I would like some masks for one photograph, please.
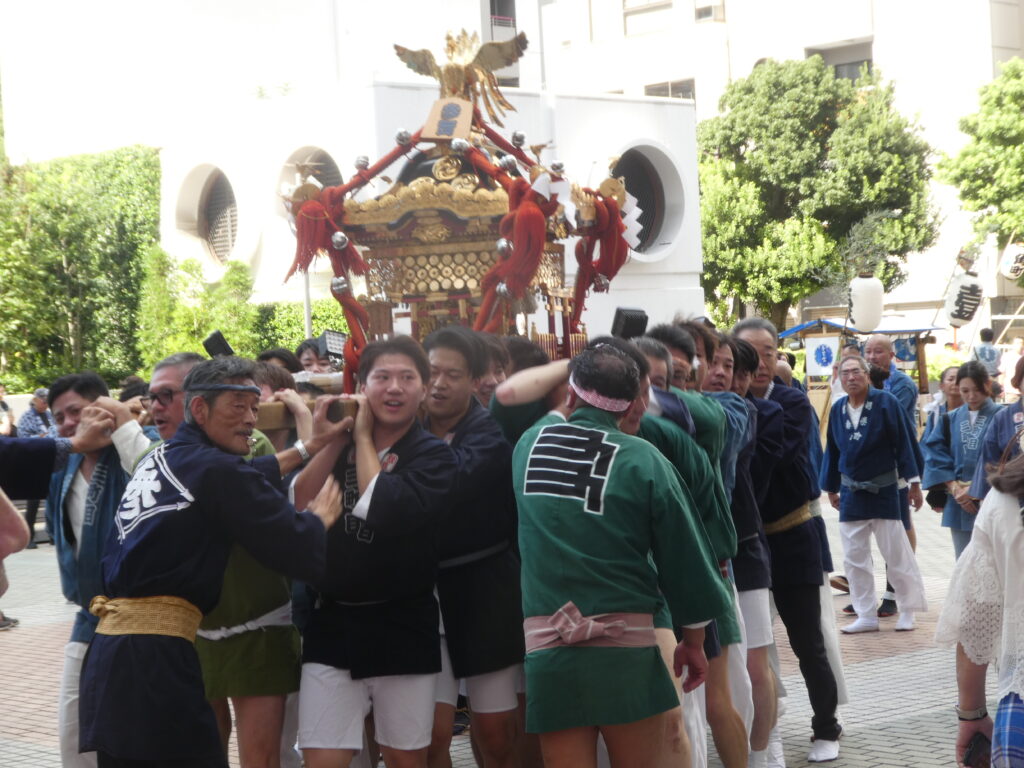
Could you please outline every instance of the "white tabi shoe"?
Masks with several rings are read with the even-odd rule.
[[[913,612],[906,611],[900,613],[895,626],[895,631],[911,631],[915,629],[914,616]]]
[[[851,634],[871,632],[877,632],[879,629],[879,623],[877,619],[874,619],[862,617],[857,619],[852,623],[841,628],[841,632],[845,634]]]
[[[819,739],[813,741],[807,758],[808,762],[816,763],[821,762],[828,762],[836,760],[839,755],[839,742]]]

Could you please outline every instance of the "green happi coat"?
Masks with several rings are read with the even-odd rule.
[[[646,415],[641,418],[638,436],[654,445],[677,470],[683,481],[683,490],[692,501],[685,509],[697,512],[716,560],[720,562],[732,558],[737,550],[737,535],[729,506],[721,483],[717,481],[708,456],[688,433],[668,419]],[[734,600],[727,610],[717,617],[720,643],[724,646],[739,643],[742,639]],[[674,625],[693,623],[690,618],[673,616]],[[732,585],[727,583],[727,588],[732,595]]]
[[[567,423],[541,423],[528,430],[516,446],[513,459],[514,482],[518,506],[524,616],[549,616],[571,600],[585,616],[612,612],[655,613],[663,596],[674,616],[688,617],[690,623],[707,621],[726,612],[733,598],[721,579],[713,552],[693,510],[685,511],[692,503],[676,469],[649,442],[619,432],[613,415],[587,406],[574,411]],[[526,663],[528,697],[527,728],[530,732],[546,732],[573,727],[627,723],[677,707],[679,699],[657,648],[556,648],[528,653]],[[581,451],[577,459],[562,466],[543,455],[544,447],[567,439]],[[552,468],[563,477],[558,483],[546,482]]]

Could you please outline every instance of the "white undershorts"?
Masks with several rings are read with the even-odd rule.
[[[769,589],[763,588],[738,592],[738,603],[746,629],[747,648],[757,648],[770,645],[774,643],[769,596]]]
[[[398,750],[417,750],[430,745],[434,711],[434,696],[437,674],[384,676],[353,680],[349,671],[314,663],[305,663],[302,667],[299,707],[298,744],[302,748],[361,750],[363,743],[364,719],[373,710],[376,743]]]
[[[489,673],[473,676],[458,680],[454,679],[450,658],[446,644],[442,638],[441,646],[442,668],[437,677],[435,701],[456,706],[460,690],[469,700],[470,709],[475,713],[480,714],[503,712],[516,709],[518,705],[517,694],[522,674],[523,664],[517,664]]]

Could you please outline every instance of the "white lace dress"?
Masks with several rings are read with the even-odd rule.
[[[1024,530],[1020,500],[993,489],[987,495],[978,514],[972,539],[957,562],[936,631],[936,641],[939,645],[954,647],[959,641],[970,660],[977,664],[995,664],[998,671],[998,690],[996,698],[1000,700],[1011,692],[1024,696]]]

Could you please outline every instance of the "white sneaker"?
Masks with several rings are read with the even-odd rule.
[[[784,752],[782,739],[777,726],[770,731],[767,749],[767,764],[768,768],[786,768]]]
[[[911,631],[915,629],[914,616],[913,612],[906,611],[900,613],[895,626],[895,631]]]
[[[839,755],[839,742],[820,739],[816,739],[812,743],[807,760],[814,763],[821,762],[828,762],[836,760]]]
[[[750,750],[748,757],[748,768],[768,768],[768,749],[758,751]]]
[[[852,623],[841,628],[841,632],[847,634],[851,634],[871,632],[877,632],[879,629],[879,623],[877,619],[863,617],[857,619]]]

